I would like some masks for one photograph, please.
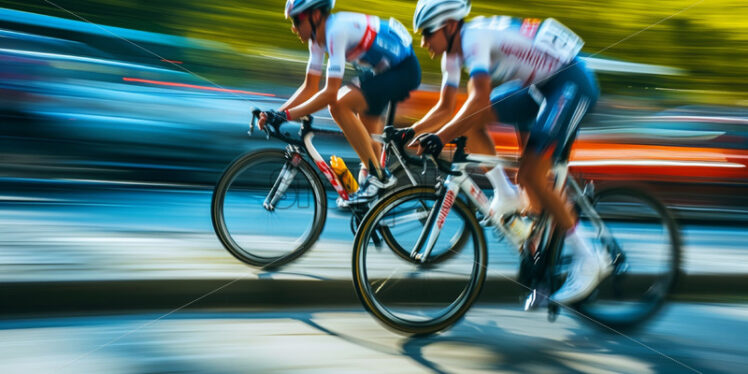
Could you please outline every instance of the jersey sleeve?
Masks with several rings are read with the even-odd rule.
[[[342,78],[345,70],[346,56],[346,48],[348,40],[348,36],[345,30],[333,27],[326,34],[328,56],[327,71],[327,78]]]
[[[459,87],[461,70],[461,62],[459,57],[457,54],[449,55],[445,52],[442,57],[441,64],[441,68],[443,77],[442,82],[442,87],[449,86],[455,87]]]
[[[471,77],[477,74],[489,74],[490,70],[490,50],[487,46],[487,43],[481,43],[480,35],[475,33],[467,33],[464,35],[463,54],[464,62],[466,69]]]
[[[321,75],[324,58],[325,53],[323,48],[316,44],[310,41],[309,44],[309,58],[306,71],[308,73],[306,74]]]

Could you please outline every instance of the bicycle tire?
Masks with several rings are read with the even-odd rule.
[[[306,253],[317,240],[323,229],[326,220],[327,206],[326,194],[322,183],[313,168],[303,159],[298,159],[297,172],[292,183],[298,183],[297,189],[303,193],[308,188],[312,195],[307,199],[311,206],[310,213],[305,216],[311,217],[311,223],[299,237],[293,240],[286,252],[279,254],[263,254],[259,247],[262,242],[250,240],[251,236],[244,241],[252,244],[242,245],[227,223],[226,217],[227,211],[226,202],[227,194],[235,181],[242,172],[252,169],[246,179],[252,191],[257,191],[256,196],[249,200],[256,211],[264,211],[270,224],[266,227],[257,230],[259,235],[267,236],[272,223],[279,224],[285,233],[290,232],[288,223],[273,216],[281,209],[270,212],[263,207],[259,199],[272,188],[272,183],[279,173],[269,165],[277,164],[282,165],[288,162],[287,152],[280,150],[261,150],[242,155],[233,161],[225,170],[214,189],[211,206],[211,216],[214,230],[224,247],[237,259],[249,265],[266,269],[276,269],[296,259]],[[240,212],[235,214],[241,221],[250,221]],[[251,225],[258,226],[263,224],[260,219],[255,218]],[[280,241],[279,237],[272,238],[267,239]],[[293,217],[303,216],[294,213]]]
[[[663,231],[659,236],[654,229],[647,231],[648,235],[663,238],[663,257],[667,262],[663,273],[654,275],[654,280],[648,280],[653,276],[638,274],[632,271],[620,275],[614,274],[606,279],[590,297],[572,306],[578,312],[606,331],[614,331],[631,330],[641,326],[656,314],[662,308],[677,282],[680,273],[681,251],[681,242],[679,230],[676,221],[667,209],[659,200],[642,190],[630,187],[613,187],[596,192],[591,202],[609,230],[613,222],[622,228],[617,235],[615,230],[611,230],[612,235],[619,244],[625,241],[621,235],[624,225],[634,226],[660,226]],[[632,270],[646,269],[649,265],[642,261],[631,260],[640,249],[634,249],[633,243],[628,243],[626,249],[622,249]],[[623,288],[638,289],[646,289],[642,295],[640,303],[626,299],[628,290]],[[653,250],[641,255],[650,262],[656,255]],[[654,248],[650,241],[647,248]],[[626,232],[626,236],[631,237],[631,232]],[[614,305],[616,299],[620,305]],[[637,208],[634,203],[641,204]]]
[[[352,264],[354,287],[361,302],[372,315],[386,326],[400,333],[422,335],[432,334],[450,327],[462,318],[478,297],[486,277],[487,257],[487,248],[483,230],[469,206],[460,199],[456,198],[449,216],[459,217],[464,220],[473,240],[473,253],[477,259],[466,262],[471,271],[465,285],[461,290],[459,284],[456,287],[458,295],[454,301],[446,301],[447,305],[443,312],[433,317],[425,318],[419,315],[417,320],[410,320],[399,315],[385,304],[375,293],[384,286],[384,280],[375,291],[369,281],[369,270],[366,266],[371,263],[365,258],[370,249],[371,236],[376,230],[378,223],[386,214],[402,204],[419,199],[428,199],[435,200],[439,198],[434,187],[416,186],[398,190],[386,196],[371,208],[362,221],[354,240]],[[413,303],[411,296],[421,296],[416,292],[409,292],[404,286],[411,284],[401,280],[395,281],[401,289],[393,291],[406,293],[407,303]],[[455,282],[444,281],[435,279],[433,283],[438,290],[443,285],[453,286]],[[402,261],[401,255],[396,255],[391,258],[410,266],[414,264],[413,260]],[[424,278],[417,278],[418,284],[425,284]],[[428,271],[433,267],[429,265],[421,269]],[[376,277],[371,281],[377,281]]]
[[[435,265],[448,260],[459,253],[469,239],[470,234],[468,230],[463,229],[460,234],[460,235],[452,239],[452,244],[450,248],[430,258],[428,264]],[[384,242],[396,254],[404,260],[409,261],[414,261],[410,256],[410,251],[402,246],[397,240],[394,234],[390,231],[388,227],[384,225],[380,225],[377,229],[381,236]],[[414,186],[403,186],[389,193],[392,194],[397,194],[400,190],[413,187]]]

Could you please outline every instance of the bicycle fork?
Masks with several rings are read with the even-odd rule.
[[[276,204],[285,194],[291,183],[299,171],[298,166],[301,161],[301,155],[297,153],[290,153],[287,162],[285,162],[273,186],[266,197],[263,203],[263,207],[270,212],[274,211]]]
[[[451,183],[453,178],[449,176],[444,184],[446,187],[440,197],[432,207],[425,224],[414,247],[411,252],[410,257],[423,263],[425,263],[433,249],[444,225],[447,217],[453,205],[460,188],[460,183]],[[425,249],[421,251],[425,241],[426,245]]]

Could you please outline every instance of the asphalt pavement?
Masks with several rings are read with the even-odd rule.
[[[5,301],[2,311],[7,314],[56,311],[149,308],[172,308],[187,304],[197,307],[212,307],[274,305],[353,305],[357,303],[351,282],[351,244],[353,236],[349,228],[349,213],[330,207],[325,231],[319,241],[304,257],[277,271],[263,271],[244,265],[229,255],[216,238],[209,220],[211,190],[113,184],[85,181],[63,181],[49,188],[3,191],[0,213],[0,279],[4,283],[0,293]],[[748,289],[747,232],[742,226],[689,225],[683,227],[683,278],[678,290],[679,297],[691,300],[714,299],[729,295],[742,297]],[[518,257],[511,247],[487,233],[489,245],[488,283],[484,290],[484,298],[490,301],[516,301],[523,291],[513,282],[518,266]]]
[[[464,320],[445,333],[424,338],[402,336],[386,330],[364,312],[356,309],[311,309],[226,312],[153,313],[0,321],[0,373],[248,373],[475,373],[498,372],[591,373],[743,373],[748,365],[748,350],[743,342],[748,329],[748,307],[744,304],[717,304],[675,303],[658,316],[644,331],[626,335],[600,329],[564,312],[555,323],[548,322],[544,313],[526,313],[511,305],[484,305],[472,309]]]

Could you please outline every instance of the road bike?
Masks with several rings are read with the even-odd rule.
[[[328,198],[321,178],[315,171],[312,165],[316,166],[341,199],[348,200],[350,196],[332,169],[319,153],[312,142],[315,134],[332,134],[339,137],[341,132],[314,128],[312,116],[300,118],[300,127],[290,123],[267,125],[263,129],[267,138],[275,138],[288,144],[284,149],[265,149],[248,152],[238,157],[226,168],[214,189],[211,206],[211,216],[214,229],[223,246],[235,257],[246,264],[266,269],[275,269],[296,259],[308,251],[318,239],[326,223]],[[382,165],[387,165],[400,185],[418,185],[424,176],[409,171],[405,166],[403,144],[395,139],[388,139],[383,146]],[[354,233],[369,204],[350,205],[351,216],[350,229]],[[383,240],[397,250],[398,245],[384,227],[374,235],[375,240]],[[390,103],[387,119],[387,132],[392,135],[395,103]],[[248,134],[252,135],[261,111],[254,108]]]
[[[528,292],[528,307],[536,307],[546,301],[550,320],[555,320],[561,306],[546,299],[562,285],[568,270],[570,256],[564,252],[564,233],[557,230],[548,214],[522,218],[533,220],[532,231],[528,238],[518,237],[507,225],[511,216],[494,217],[489,214],[489,200],[467,171],[475,167],[510,166],[511,161],[493,156],[465,155],[465,137],[457,139],[452,162],[432,157],[432,161],[442,172],[434,186],[407,186],[393,191],[380,199],[365,215],[355,236],[352,260],[354,287],[364,307],[385,326],[406,334],[430,334],[446,329],[462,318],[479,296],[487,274],[488,255],[484,225],[521,252],[520,268],[516,282]],[[580,221],[578,229],[597,251],[607,251],[612,261],[613,271],[587,299],[568,307],[575,312],[610,328],[621,329],[635,327],[654,315],[661,307],[676,283],[680,264],[680,234],[673,217],[659,201],[641,189],[624,186],[596,190],[592,181],[582,185],[569,174],[567,161],[569,152],[567,147],[561,161],[554,165],[554,189],[563,192],[574,205]],[[373,234],[385,227],[392,239],[401,245],[408,256],[402,256],[402,251],[389,251],[374,239]],[[454,235],[467,235],[462,246],[451,246]]]

